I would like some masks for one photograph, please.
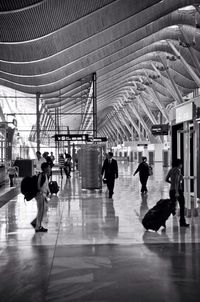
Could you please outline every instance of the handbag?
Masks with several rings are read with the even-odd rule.
[[[151,165],[149,165],[148,170],[148,172],[149,176],[153,175],[153,169]]]

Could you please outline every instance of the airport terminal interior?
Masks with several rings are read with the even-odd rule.
[[[0,6],[0,302],[63,302],[67,301],[78,302],[196,302],[200,300],[200,102],[200,0],[28,0],[1,0]],[[172,212],[164,224],[157,230],[145,228],[143,217],[161,200],[169,202],[170,185],[165,178],[177,159],[181,159],[182,186],[185,202],[185,223],[180,223],[182,209],[176,201],[176,213]],[[25,199],[21,185],[23,178],[37,176],[41,171],[37,161],[38,150],[44,162],[53,154],[53,162],[48,180],[57,182],[59,189],[57,193],[50,194],[45,205],[42,222],[45,232],[38,228],[38,217],[36,226],[31,223],[38,214],[38,200],[36,195],[29,200]],[[114,193],[110,192],[109,181],[105,182],[102,167],[108,160],[111,151],[118,166],[118,176],[114,181]],[[148,174],[147,189],[142,189],[139,173],[134,173],[145,157],[153,172]],[[70,170],[64,169],[64,164],[70,162]]]

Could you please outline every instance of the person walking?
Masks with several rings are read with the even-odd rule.
[[[50,155],[51,160],[54,166],[54,162],[55,158],[53,152],[51,152]]]
[[[43,153],[43,157],[45,158],[47,163],[50,165],[51,170],[49,176],[50,179],[52,179],[52,170],[54,163],[53,165],[53,161],[52,160],[50,155],[49,157],[49,151],[48,153],[47,151]]]
[[[45,158],[41,156],[41,152],[39,151],[37,151],[36,154],[36,158],[34,162],[35,170],[36,175],[37,175],[42,172],[42,171],[41,167],[42,163],[46,162],[46,159]]]
[[[58,160],[60,171],[61,178],[63,178],[63,173],[65,160],[63,154],[60,154]]]
[[[179,224],[180,222],[180,227],[189,227],[189,225],[190,224],[186,223],[185,216],[185,201],[183,189],[183,176],[181,172],[182,167],[183,167],[181,159],[176,159],[173,164],[166,177],[166,182],[170,183],[170,188],[169,195],[175,212],[176,204],[176,200],[178,200],[180,209],[180,219]]]
[[[17,176],[18,170],[17,172],[17,167],[14,166],[14,162],[12,161],[11,161],[7,169],[8,174],[10,182],[10,187],[13,187],[14,185],[14,177]]]
[[[135,176],[139,171],[139,176],[142,187],[141,188],[141,192],[142,194],[146,194],[148,192],[147,188],[146,184],[147,186],[147,182],[149,175],[149,165],[147,163],[147,157],[143,156],[142,158],[142,162],[138,165],[138,167],[134,173],[133,176]]]
[[[42,173],[39,174],[38,179],[38,192],[35,198],[37,203],[37,210],[38,210],[36,218],[31,222],[31,225],[35,228],[35,232],[46,232],[49,230],[45,228],[42,225],[43,218],[45,213],[45,209],[47,208],[47,202],[48,204],[47,197],[50,193],[49,186],[49,177],[51,170],[51,169],[50,165],[46,162],[45,162],[41,164]]]
[[[119,178],[118,177],[118,165],[116,160],[114,159],[113,158],[113,154],[112,152],[108,152],[108,156],[107,157],[104,161],[102,168],[101,174],[103,177],[103,174],[106,181],[109,193],[109,198],[112,198],[112,196],[114,193],[114,189],[115,179]]]
[[[68,157],[65,162],[64,165],[64,170],[67,178],[70,178],[71,177],[70,172],[71,174],[71,157]]]

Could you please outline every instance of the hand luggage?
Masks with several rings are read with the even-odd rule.
[[[57,182],[55,181],[50,181],[49,183],[49,187],[51,194],[57,194],[59,190],[59,187]]]
[[[144,227],[146,230],[151,229],[155,231],[158,231],[161,226],[166,227],[165,224],[166,220],[169,218],[170,214],[175,214],[174,209],[174,208],[170,199],[160,199],[155,206],[148,211],[145,215],[142,221],[142,223]]]

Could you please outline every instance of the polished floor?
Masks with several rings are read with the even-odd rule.
[[[80,302],[109,302],[113,301],[132,302],[187,302],[200,301],[200,217],[187,218],[190,228],[180,228],[178,224],[178,217],[171,216],[167,222],[167,228],[164,232],[161,228],[157,233],[145,231],[141,223],[143,216],[159,199],[168,197],[168,184],[163,181],[167,172],[159,162],[154,165],[154,175],[149,178],[148,185],[148,195],[141,196],[138,175],[132,176],[137,165],[125,162],[119,162],[119,176],[115,184],[115,192],[112,199],[108,199],[108,193],[104,184],[101,192],[81,191],[81,179],[78,172],[73,172],[71,179],[60,178],[57,174],[52,177],[60,183],[60,192],[49,201],[49,208],[43,225],[48,227],[48,233],[35,233],[29,222],[36,216],[36,205],[35,201],[24,202],[22,195],[16,187],[9,192],[9,188],[0,188],[0,302],[36,301],[63,302],[67,301]]]

